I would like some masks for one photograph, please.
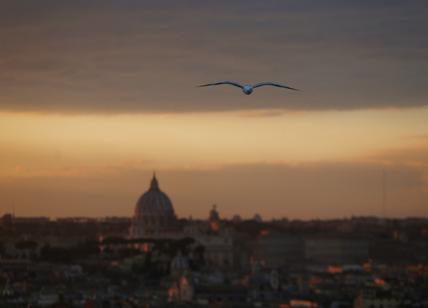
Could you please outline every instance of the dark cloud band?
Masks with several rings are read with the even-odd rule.
[[[100,2],[74,1],[45,1],[29,2],[3,1],[0,7],[0,109],[50,112],[174,112],[261,109],[287,109],[310,110],[375,108],[397,107],[402,108],[427,105],[428,37],[426,22],[428,18],[428,3],[424,1],[304,1],[237,1],[232,4],[221,1],[203,5],[198,1],[181,2],[172,6],[149,1]],[[276,89],[264,89],[249,98],[231,89],[195,89],[195,85],[221,79],[233,79],[249,82],[276,80],[303,89],[302,93],[291,93]]]

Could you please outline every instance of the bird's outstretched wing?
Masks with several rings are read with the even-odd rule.
[[[243,87],[242,85],[237,82],[231,81],[220,81],[220,82],[205,84],[197,86],[200,87],[212,86],[221,85],[232,85],[238,87],[242,89]]]
[[[286,85],[278,84],[280,83],[268,82],[262,82],[254,85],[253,88],[255,88],[263,86],[271,86],[283,88],[289,89],[297,91],[299,91],[299,89],[293,88]]]

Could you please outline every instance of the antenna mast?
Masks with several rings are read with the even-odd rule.
[[[386,219],[386,204],[387,200],[386,183],[386,173],[385,168],[382,172],[382,217],[385,221]]]

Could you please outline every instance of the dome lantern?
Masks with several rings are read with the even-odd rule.
[[[158,181],[156,177],[156,173],[154,171],[153,176],[151,181],[150,190],[159,190],[159,186]]]

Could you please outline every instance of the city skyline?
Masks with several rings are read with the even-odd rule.
[[[13,212],[21,216],[131,216],[137,199],[148,187],[152,172],[157,171],[161,187],[171,198],[179,217],[205,217],[212,204],[216,202],[225,218],[238,214],[248,218],[259,212],[266,219],[282,217],[306,219],[374,215],[391,217],[428,216],[428,96],[426,88],[428,62],[425,56],[428,47],[425,2],[373,1],[346,2],[333,0],[320,4],[306,0],[297,2],[258,1],[205,3],[190,1],[184,6],[159,4],[150,1],[102,2],[45,1],[46,5],[5,1],[0,4],[0,37],[4,43],[0,51],[0,212]],[[196,85],[219,79],[234,79],[246,81],[274,80],[291,84],[304,91],[294,93],[273,89],[261,89],[249,97],[229,88],[197,89]],[[383,211],[382,179],[386,172],[386,207]]]

